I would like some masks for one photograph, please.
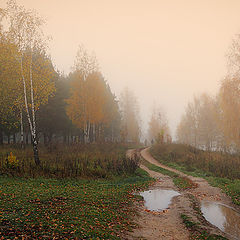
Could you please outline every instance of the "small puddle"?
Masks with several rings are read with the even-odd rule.
[[[157,189],[153,189],[155,190],[150,190],[142,192],[140,192],[140,194],[144,199],[146,208],[151,211],[161,211],[168,208],[169,204],[171,203],[171,199],[175,196],[177,196],[181,194],[173,190]]]
[[[236,239],[240,239],[240,216],[234,209],[224,205],[215,202],[203,201],[201,203],[201,210],[206,220],[217,227],[224,232],[228,234]]]

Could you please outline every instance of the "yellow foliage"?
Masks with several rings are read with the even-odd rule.
[[[7,158],[7,165],[11,167],[17,167],[19,163],[19,162],[16,157],[16,155],[15,157],[11,151],[10,154]]]
[[[80,128],[82,128],[88,123],[93,124],[106,123],[109,121],[107,113],[107,89],[105,81],[100,73],[93,73],[88,76],[84,82],[83,76],[77,72],[75,72],[73,77],[74,77],[72,84],[71,90],[71,94],[70,98],[65,101],[68,103],[67,110],[67,114],[74,124]]]

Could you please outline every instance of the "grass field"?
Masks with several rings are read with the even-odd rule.
[[[120,177],[114,180],[78,180],[35,178],[35,179],[0,177],[0,236],[5,237],[2,239],[22,239],[26,238],[33,239],[63,239],[67,238],[90,239],[120,239],[124,232],[131,230],[134,226],[132,220],[135,214],[133,202],[141,199],[132,193],[147,187],[153,180],[147,175],[149,174],[138,168],[135,174],[124,178]]]

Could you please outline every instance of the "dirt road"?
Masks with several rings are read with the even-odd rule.
[[[232,205],[232,202],[230,198],[224,193],[219,188],[210,186],[208,182],[205,179],[201,178],[193,177],[185,174],[177,170],[164,165],[160,163],[155,159],[153,158],[149,152],[149,148],[147,148],[141,151],[141,155],[143,158],[151,163],[168,170],[176,173],[180,175],[180,176],[184,176],[188,178],[192,181],[197,185],[197,188],[194,188],[190,190],[188,190],[188,192],[194,195],[199,200],[219,201],[220,202],[227,205]]]
[[[182,195],[177,196],[172,199],[172,202],[167,210],[160,213],[155,213],[147,211],[144,206],[144,201],[138,206],[139,217],[135,220],[139,227],[127,236],[126,239],[146,239],[153,240],[157,239],[168,240],[185,240],[190,239],[190,233],[183,223],[181,216],[182,213],[192,218],[193,221],[199,223],[202,230],[206,230],[212,234],[222,235],[222,236],[228,237],[218,229],[207,222],[199,213],[200,201],[203,200],[213,200],[232,206],[231,199],[224,194],[220,189],[210,186],[206,180],[199,178],[189,176],[177,170],[161,164],[150,155],[148,148],[141,151],[141,155],[143,158],[151,163],[183,176],[187,177],[193,181],[197,186],[196,188],[182,191],[178,190],[170,177],[154,171],[149,170],[146,166],[143,165],[139,166],[149,173],[152,177],[157,179],[156,183],[150,189],[170,189],[179,191]],[[131,154],[134,152],[128,152]]]

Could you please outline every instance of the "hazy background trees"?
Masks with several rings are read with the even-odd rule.
[[[161,108],[154,106],[152,112],[148,127],[148,138],[149,142],[154,143],[158,143],[171,142],[171,137],[167,119],[166,114]]]
[[[134,94],[129,88],[125,88],[121,93],[120,98],[120,109],[122,118],[121,127],[121,137],[122,141],[127,142],[138,142],[140,141],[141,133],[140,119],[139,112],[139,107],[137,99]]]
[[[221,133],[219,125],[219,112],[217,111],[218,105],[216,99],[206,94],[203,94],[198,97],[194,97],[193,101],[188,104],[180,122],[177,129],[177,139],[182,143],[188,144],[206,150],[215,149],[215,150],[219,148]]]
[[[216,96],[211,96],[205,93],[195,98],[190,102],[189,102],[178,126],[176,134],[179,142],[191,145],[206,150],[233,151],[240,151],[240,70],[240,39],[239,34],[233,41],[228,54],[228,75],[221,81],[220,90]]]

